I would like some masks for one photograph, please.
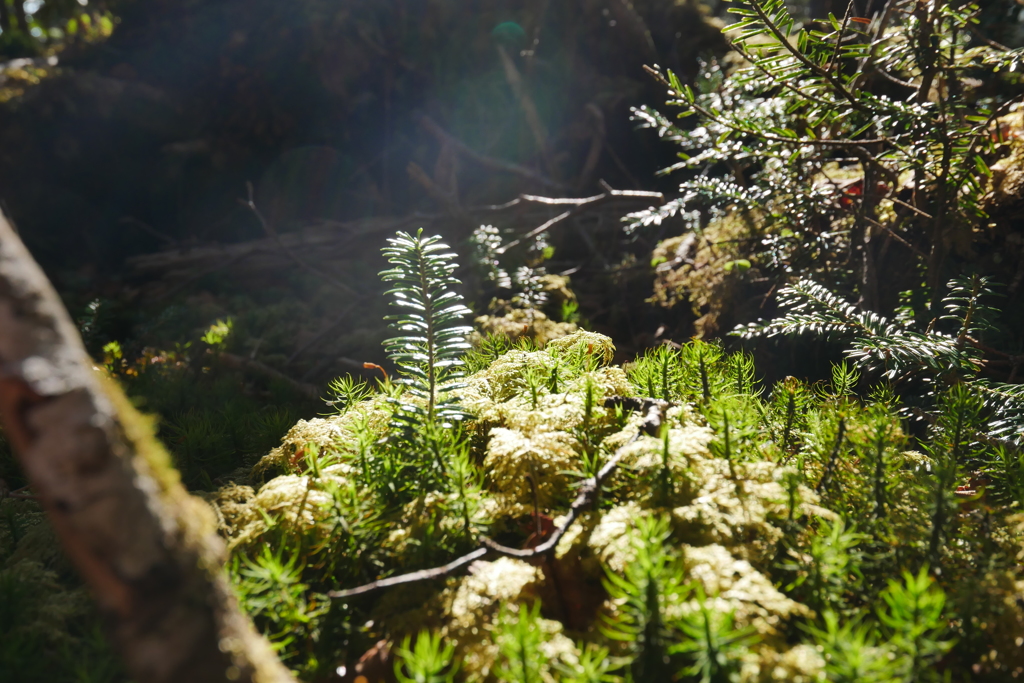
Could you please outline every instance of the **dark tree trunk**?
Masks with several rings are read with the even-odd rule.
[[[10,9],[7,5],[6,0],[0,0],[0,30],[6,33],[11,30],[11,20]]]
[[[24,0],[13,0],[13,11],[15,22],[15,28],[26,33],[27,34],[29,30],[28,22],[24,6]]]

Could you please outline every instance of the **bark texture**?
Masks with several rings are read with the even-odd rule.
[[[184,490],[166,452],[155,439],[150,421],[136,412],[115,383],[95,369],[67,312],[43,273],[4,218],[0,214],[0,419],[35,494],[39,497],[68,555],[91,587],[132,678],[140,683],[236,681],[282,682],[294,680],[238,607],[223,571],[224,545],[216,534],[211,510]]]

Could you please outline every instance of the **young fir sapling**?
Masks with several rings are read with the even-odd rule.
[[[393,267],[381,273],[382,280],[392,284],[387,294],[393,297],[391,304],[402,311],[386,318],[399,335],[384,342],[389,358],[397,365],[399,377],[394,383],[404,388],[404,392],[389,399],[394,408],[386,455],[392,475],[388,478],[402,480],[390,489],[401,499],[412,493],[447,489],[452,485],[449,459],[464,446],[456,425],[468,416],[452,392],[465,386],[458,381],[464,376],[462,356],[471,346],[465,341],[471,327],[459,324],[471,311],[461,303],[463,298],[451,288],[460,283],[452,275],[455,270],[454,255],[438,236],[425,237],[421,228],[415,236],[399,232],[382,252]],[[455,486],[464,496],[468,479],[464,469],[459,469]]]
[[[381,272],[382,280],[393,284],[386,294],[393,296],[392,305],[402,309],[402,313],[386,317],[392,326],[401,335],[384,341],[388,355],[396,364],[402,377],[398,380],[415,401],[400,401],[395,420],[407,428],[426,423],[437,423],[447,427],[467,416],[450,393],[461,386],[457,381],[463,374],[461,357],[470,347],[465,338],[473,328],[457,324],[472,312],[462,304],[462,297],[451,289],[460,282],[452,276],[456,268],[453,254],[439,236],[425,237],[421,228],[415,236],[400,232],[388,241],[390,245],[382,251],[394,268]]]

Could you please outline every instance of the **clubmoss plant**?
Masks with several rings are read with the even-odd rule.
[[[901,581],[890,579],[887,589],[880,595],[885,605],[879,609],[878,616],[896,653],[900,678],[907,683],[932,680],[942,680],[941,675],[930,667],[952,648],[954,643],[947,635],[947,627],[943,618],[946,597],[943,591],[935,585],[925,566],[916,574],[905,572]]]
[[[678,627],[685,638],[671,647],[671,652],[682,657],[685,663],[679,672],[679,676],[702,683],[739,683],[743,659],[751,645],[755,645],[758,639],[752,627],[736,628],[734,614],[728,611],[722,612],[711,609],[702,589],[698,586],[696,590],[698,609],[679,620]]]
[[[532,606],[520,605],[516,614],[503,607],[498,620],[499,628],[496,638],[500,653],[500,663],[496,673],[502,681],[510,683],[543,683],[548,662],[541,648],[544,638],[544,634],[538,623],[540,616],[540,602],[534,602]]]
[[[680,582],[679,559],[666,545],[671,534],[667,518],[640,518],[632,542],[634,557],[623,575],[608,571],[606,586],[610,597],[624,603],[616,618],[603,627],[604,634],[611,639],[627,643],[633,657],[629,670],[633,680],[668,680],[673,675],[675,666],[671,663],[669,648],[673,641],[672,626],[665,611],[671,606],[679,604],[687,598],[692,588]]]
[[[396,649],[395,675],[400,683],[452,683],[458,670],[458,665],[453,661],[454,647],[449,643],[443,643],[440,634],[421,631],[416,637],[414,647],[411,636],[406,636],[400,647]]]
[[[826,662],[825,669],[827,680],[837,683],[890,683],[897,679],[898,665],[890,647],[884,644],[876,623],[864,622],[862,616],[844,621],[834,612],[827,611],[822,614],[822,626],[805,625],[805,630],[819,645]]]

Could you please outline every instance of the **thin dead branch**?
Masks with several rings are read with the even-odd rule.
[[[335,599],[346,599],[374,592],[395,586],[437,579],[452,575],[476,561],[481,560],[489,553],[488,548],[482,547],[443,566],[410,573],[384,579],[352,589],[328,592],[328,596]]]
[[[641,435],[638,431],[624,446],[620,447],[595,476],[586,480],[580,485],[578,493],[563,521],[544,542],[532,548],[518,549],[502,545],[486,537],[481,538],[481,543],[490,550],[498,554],[523,559],[529,559],[547,555],[554,552],[562,538],[582,512],[592,506],[604,482],[617,468],[625,453],[626,447],[630,445]]]
[[[655,192],[610,189],[605,183],[606,191],[602,194],[580,199],[564,198],[556,199],[526,195],[521,195],[520,199],[525,202],[532,202],[553,205],[568,205],[572,208],[545,222],[545,223],[499,249],[495,253],[502,254],[526,240],[530,240],[562,222],[582,212],[586,209],[593,208],[616,198],[632,198],[643,199],[647,201],[664,202],[664,197],[661,193]]]

